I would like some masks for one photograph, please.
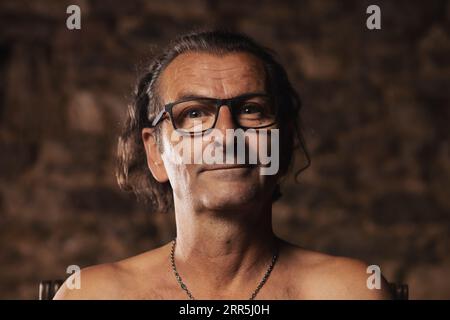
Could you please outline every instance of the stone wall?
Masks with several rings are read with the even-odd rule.
[[[181,1],[154,0],[60,1],[47,0],[27,1],[2,0],[0,4],[0,298],[37,298],[37,282],[43,279],[63,278],[68,264],[84,266],[121,259],[164,243],[174,235],[173,216],[154,212],[118,189],[114,176],[114,156],[118,131],[137,76],[156,48],[181,32],[197,27],[225,25],[247,33],[262,43],[276,50],[303,98],[307,143],[312,155],[312,166],[301,175],[299,185],[287,178],[283,189],[284,197],[274,207],[275,228],[280,235],[303,246],[333,254],[355,257],[380,266],[389,280],[409,283],[412,298],[450,298],[450,206],[449,115],[450,43],[449,39],[450,1],[434,1],[311,1],[213,1],[203,0]],[[70,31],[65,27],[66,6],[76,3],[81,6],[82,30]],[[382,9],[382,30],[370,31],[366,28],[366,7],[377,3]],[[302,165],[300,156],[296,167]]]

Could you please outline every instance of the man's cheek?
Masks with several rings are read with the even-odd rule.
[[[170,132],[166,132],[163,139],[163,157],[167,163],[171,163],[177,165],[184,163],[189,163],[190,159],[190,155],[186,150],[190,147],[186,144],[190,142],[179,134],[174,130]]]

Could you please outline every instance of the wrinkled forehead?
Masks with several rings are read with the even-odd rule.
[[[175,101],[187,96],[199,96],[219,98],[227,98],[236,96],[247,93],[253,93],[266,92],[266,76],[264,65],[260,59],[249,53],[229,53],[222,55],[198,52],[191,52],[182,54],[175,58],[166,68],[161,75],[159,83],[159,93],[164,104]]]

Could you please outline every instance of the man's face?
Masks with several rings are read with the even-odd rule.
[[[231,210],[263,202],[270,201],[276,178],[275,176],[260,175],[260,166],[254,165],[239,166],[226,164],[217,165],[180,163],[174,160],[177,141],[173,141],[174,129],[169,119],[162,122],[161,139],[163,146],[162,160],[174,193],[174,198],[181,199],[180,203],[188,203],[193,205],[195,209],[222,210],[226,209]],[[232,53],[221,56],[205,53],[187,53],[179,56],[170,63],[161,75],[159,85],[159,93],[163,104],[174,102],[187,95],[225,99],[249,93],[266,93],[266,77],[263,64],[259,59],[250,54],[244,53]],[[227,129],[237,129],[228,107],[221,107],[215,127],[224,135],[223,145],[229,144],[230,140],[225,138]],[[246,147],[247,151],[258,148],[247,141]],[[188,137],[188,139],[201,139],[201,137]]]

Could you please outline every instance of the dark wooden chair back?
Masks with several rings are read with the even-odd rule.
[[[41,281],[39,285],[39,300],[52,300],[54,296],[58,290],[62,285],[65,282],[62,280],[44,280],[46,281]]]
[[[389,283],[389,284],[393,297],[394,300],[408,300],[409,298],[409,288],[407,284],[401,284],[393,283]]]

